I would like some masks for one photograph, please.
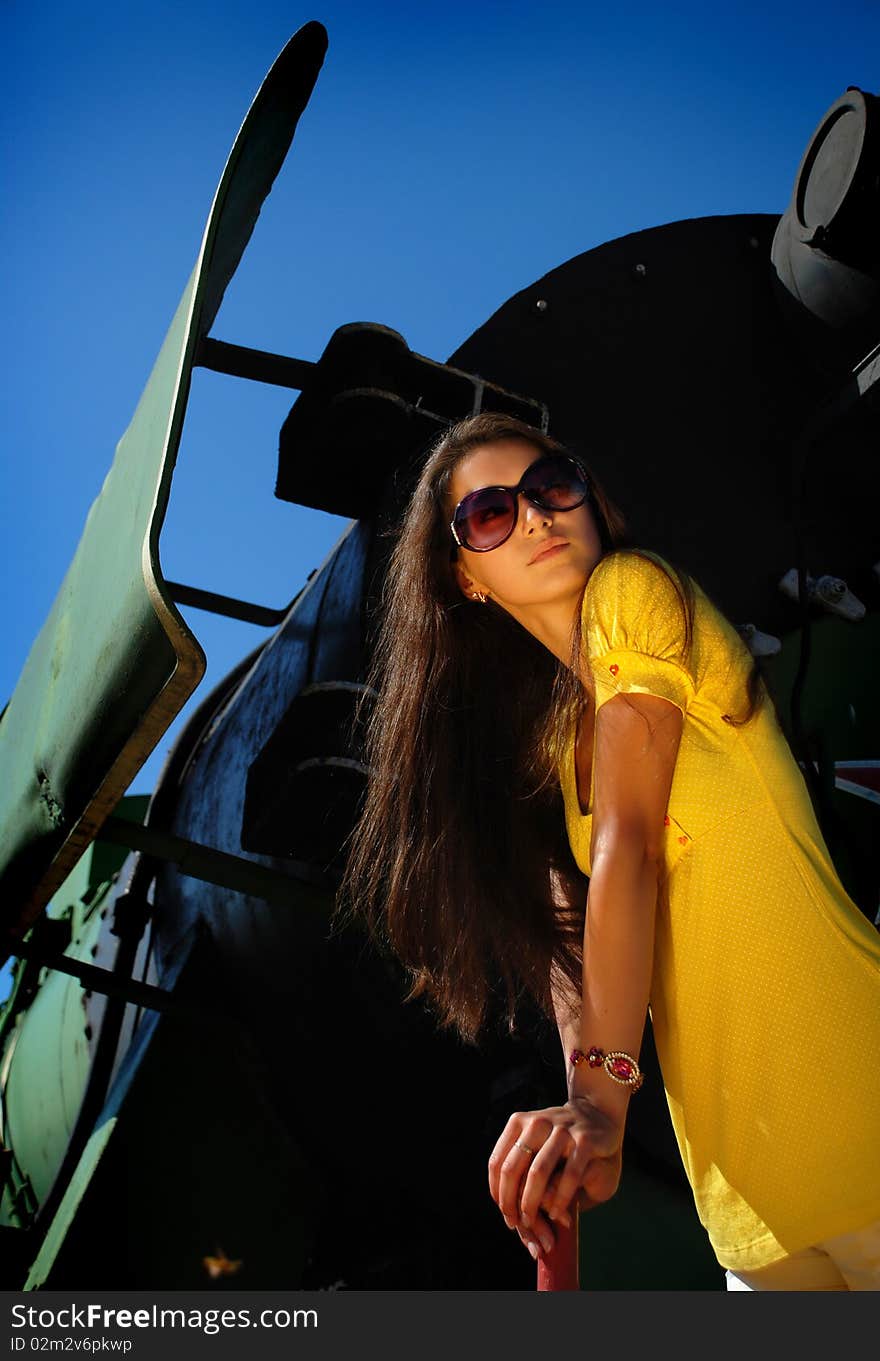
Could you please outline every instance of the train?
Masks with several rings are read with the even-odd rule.
[[[431,441],[449,424],[481,410],[506,412],[584,451],[612,498],[627,510],[632,535],[690,571],[737,626],[766,678],[844,886],[875,925],[880,905],[880,737],[876,698],[880,589],[877,428],[880,369],[880,102],[855,86],[836,97],[809,133],[786,211],[684,219],[608,241],[571,258],[514,294],[444,361],[414,352],[401,334],[378,322],[341,325],[315,362],[258,350],[211,335],[213,322],[326,59],[327,31],[312,21],[293,34],[258,88],[218,184],[197,262],[50,612],[0,719],[0,866],[3,960],[14,960],[11,991],[0,1011],[0,1255],[6,1289],[421,1289],[724,1289],[680,1164],[648,1025],[641,1062],[649,1080],[629,1116],[620,1193],[577,1225],[574,1279],[543,1280],[488,1198],[485,1163],[509,1113],[565,1099],[560,1039],[543,1014],[522,1002],[513,1034],[493,1012],[480,1043],[469,1047],[440,1028],[426,1003],[407,1001],[404,969],[332,912],[367,774],[362,740],[370,651],[390,537]],[[291,407],[279,431],[276,497],[351,521],[328,557],[278,612],[165,579],[158,552],[194,369],[202,368],[291,390]],[[262,624],[265,640],[194,704],[149,797],[125,791],[205,676],[206,656],[180,605]]]

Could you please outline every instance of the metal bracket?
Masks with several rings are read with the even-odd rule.
[[[109,970],[88,963],[67,954],[61,954],[47,950],[40,942],[28,939],[16,943],[12,948],[12,953],[37,965],[73,977],[85,988],[109,997],[116,997],[154,1011],[165,1012],[185,1010],[165,989],[120,976]]]
[[[304,585],[287,604],[278,609],[255,604],[224,595],[166,580],[166,585],[174,601],[178,604],[191,606],[215,614],[270,628],[279,626],[305,590]],[[306,579],[306,585],[314,577],[316,569],[312,569]]]
[[[218,850],[112,815],[102,826],[98,839],[126,847],[149,857],[176,865],[181,874],[287,907],[303,905],[302,888],[309,888],[334,893],[340,877],[300,861],[291,861],[289,869],[282,871],[262,865],[246,858]]]
[[[4,1148],[0,1152],[0,1192],[4,1189],[8,1191],[10,1212],[13,1218],[19,1222],[9,1227],[27,1230],[35,1219],[39,1206],[39,1202],[30,1179],[19,1167],[12,1150]]]
[[[305,387],[317,366],[314,362],[302,360],[204,337],[199,344],[195,365],[232,376],[300,391]]]

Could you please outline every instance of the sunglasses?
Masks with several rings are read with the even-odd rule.
[[[540,509],[551,511],[569,511],[581,506],[589,496],[589,483],[583,467],[571,456],[554,454],[542,457],[528,467],[516,486],[493,486],[481,488],[468,494],[456,506],[450,528],[456,544],[473,552],[487,552],[503,544],[512,534],[517,522],[519,499],[521,494]]]

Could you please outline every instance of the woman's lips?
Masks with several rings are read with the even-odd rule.
[[[532,565],[543,560],[557,555],[560,551],[568,546],[568,541],[560,538],[549,540],[542,547],[530,560],[528,565]]]

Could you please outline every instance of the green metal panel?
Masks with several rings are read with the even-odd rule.
[[[45,1282],[82,1200],[88,1189],[95,1171],[110,1140],[117,1123],[118,1114],[105,1119],[93,1132],[75,1172],[68,1186],[58,1211],[43,1241],[23,1288],[27,1291],[39,1289]]]
[[[236,1289],[288,1289],[300,1282],[316,1221],[328,1205],[328,1191],[315,1166],[279,1118],[262,1057],[246,1027],[217,1014],[160,1017],[146,1027],[127,1058],[58,1209],[41,1240],[23,1243],[15,1288],[28,1290],[124,1289],[203,1290],[212,1286],[203,1258],[221,1248],[242,1267],[226,1284]],[[209,948],[200,961],[197,947],[187,968],[212,972],[217,964]],[[180,985],[198,992],[205,987],[191,976]]]
[[[12,1038],[14,1047],[2,1074],[4,1106],[4,1143],[13,1150],[19,1168],[27,1175],[39,1203],[45,1200],[66,1149],[81,1104],[91,1062],[81,984],[63,973],[43,970],[40,976],[40,986],[32,1003],[18,1019]],[[102,925],[98,913],[92,915],[77,943],[65,952],[75,958],[92,963],[90,951],[96,942]],[[0,1203],[0,1223],[9,1223],[7,1194]]]
[[[47,1196],[66,1149],[80,1109],[91,1061],[88,1026],[94,1027],[101,1001],[85,1005],[82,985],[68,974],[44,968],[39,971],[37,992],[25,1010],[21,1008],[18,991],[27,963],[19,960],[10,999],[0,1008],[0,1143],[13,1153],[18,1174],[0,1190],[0,1227],[21,1222],[14,1194],[20,1176],[26,1177],[36,1201],[41,1204]],[[112,887],[112,875],[121,868],[127,852],[123,848],[96,842],[89,847],[48,905],[47,916],[69,922],[70,942],[64,953],[74,959],[93,964],[102,932],[102,910]],[[115,811],[118,816],[142,823],[148,800],[146,796],[127,796]],[[142,970],[147,943],[143,941],[137,962]]]
[[[92,843],[54,895],[47,907],[47,916],[57,919],[70,918],[71,938],[76,937],[83,929],[85,922],[95,909],[95,895],[100,886],[105,890],[113,877],[121,868],[129,852],[125,846],[110,843],[100,837]],[[149,794],[126,795],[113,811],[114,817],[141,826],[144,822],[150,800]]]
[[[287,150],[322,63],[328,38],[321,24],[308,23],[293,36],[263,82],[238,134],[215,196],[198,259],[130,425],[118,445],[112,467],[90,511],[77,551],[47,620],[35,642],[0,726],[0,945],[4,959],[69,872],[204,674],[205,656],[172,601],[160,570],[159,541],[198,347],[207,334]]]

